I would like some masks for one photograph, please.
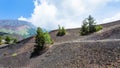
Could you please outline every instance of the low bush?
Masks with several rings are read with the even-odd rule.
[[[7,54],[8,53],[3,53],[3,56],[6,56]]]
[[[45,32],[44,35],[45,39],[45,43],[48,44],[52,44],[52,40],[48,32]]]
[[[6,44],[10,44],[11,40],[11,37],[7,36],[6,35],[5,42],[6,40]]]
[[[64,36],[66,33],[66,31],[64,27],[60,27],[60,25],[58,31],[57,36]]]
[[[17,43],[19,41],[15,38],[13,38],[13,44]]]
[[[17,53],[13,53],[12,55],[13,57],[17,56]]]
[[[2,43],[2,37],[0,35],[0,46]]]
[[[88,35],[88,34],[96,32],[102,29],[103,27],[101,25],[97,25],[96,27],[96,23],[93,17],[91,16],[89,16],[89,17],[84,20],[83,19],[83,24],[80,30],[80,35]]]
[[[102,29],[104,28],[100,25],[98,25],[94,28],[96,28],[96,32],[101,30]]]

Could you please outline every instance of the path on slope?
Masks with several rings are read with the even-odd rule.
[[[52,45],[50,46],[58,45],[66,43],[72,43],[81,42],[85,42],[83,43],[88,42],[92,42],[90,43],[95,42],[109,42],[120,41],[120,39],[109,39],[97,40],[83,40],[77,39],[79,40],[67,41],[59,43],[55,43]]]

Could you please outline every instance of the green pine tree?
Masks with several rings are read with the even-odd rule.
[[[88,24],[88,29],[89,33],[92,33],[96,31],[95,27],[96,25],[94,18],[90,15],[89,16],[87,20]]]
[[[45,40],[44,33],[40,27],[37,28],[37,33],[35,41],[36,43],[34,51],[36,54],[40,54],[38,53],[43,49],[45,44]]]
[[[98,25],[96,25],[96,23],[94,19],[90,14],[89,17],[84,20],[83,23],[83,24],[80,30],[80,34],[82,35],[86,35],[91,33],[96,32],[102,29],[102,26]]]
[[[80,30],[80,34],[83,35],[87,35],[88,33],[88,23],[86,22],[86,18],[83,22],[83,24]]]

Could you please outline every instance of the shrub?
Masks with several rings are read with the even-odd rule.
[[[44,35],[46,44],[51,44],[52,42],[52,40],[48,32],[45,32]]]
[[[17,43],[18,40],[15,38],[13,38],[13,42],[14,44]]]
[[[66,31],[64,27],[62,27],[62,35],[65,35],[66,33]]]
[[[12,55],[13,57],[17,56],[17,53],[13,53]]]
[[[0,46],[2,43],[2,37],[0,35]]]
[[[102,29],[104,28],[100,25],[98,25],[94,28],[96,28],[96,32],[101,30]]]
[[[57,36],[64,36],[66,33],[66,31],[64,27],[61,28],[60,25],[58,31]]]
[[[7,54],[8,53],[3,53],[3,56],[6,56]]]
[[[8,36],[7,35],[5,39],[6,43],[6,44],[10,44],[11,40],[12,39]]]
[[[91,16],[89,16],[89,17],[84,20],[83,19],[83,24],[80,30],[80,34],[82,35],[86,35],[91,33],[96,32],[102,29],[102,26],[98,25],[100,26],[96,26],[96,24],[94,18]]]
[[[87,35],[88,33],[88,24],[85,19],[83,22],[83,24],[80,30],[80,34],[83,35]]]

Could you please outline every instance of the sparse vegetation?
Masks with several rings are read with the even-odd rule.
[[[9,45],[4,47],[0,46],[0,66],[15,68],[13,67],[19,67],[44,68],[44,67],[49,68],[66,68],[64,67],[71,68],[78,68],[76,67],[83,68],[94,68],[92,67],[98,68],[96,67],[105,68],[109,67],[114,68],[120,68],[120,59],[119,61],[120,55],[119,57],[120,53],[120,21],[115,24],[115,22],[103,24],[104,28],[103,30],[94,34],[89,35],[85,36],[79,36],[79,32],[80,28],[66,30],[68,31],[66,36],[60,37],[56,36],[57,31],[54,31],[50,32],[50,35],[49,34],[49,32],[43,32],[45,40],[45,42],[50,38],[49,36],[54,40],[55,44],[53,44],[50,48],[46,47],[46,44],[42,50],[39,50],[39,55],[34,55],[36,56],[31,57],[31,53],[33,50],[35,42],[35,36],[22,40],[18,43],[15,45]],[[88,28],[88,24],[85,23],[83,28],[84,28],[83,32],[89,33]],[[96,29],[100,29],[101,27],[96,25],[95,28]],[[5,39],[3,36],[1,37],[4,39]],[[46,35],[47,33],[47,37],[46,39]],[[11,35],[10,37],[12,37]],[[19,38],[18,36],[17,38]],[[8,61],[5,61],[6,60]],[[62,60],[64,61],[61,61]]]
[[[12,55],[13,57],[17,56],[17,53],[13,53]]]
[[[0,45],[3,44],[13,44],[17,43],[17,39],[9,36],[3,37],[5,36],[1,37],[3,36],[0,36]]]
[[[2,37],[0,35],[0,46],[2,43]]]
[[[13,42],[14,44],[17,43],[18,40],[15,38],[13,38]]]
[[[48,32],[47,31],[44,33],[45,41],[46,44],[51,44],[52,42],[52,40]]]
[[[10,44],[11,40],[12,39],[8,36],[7,35],[5,39],[6,43],[6,44]]]
[[[58,26],[59,27],[58,31],[57,36],[64,36],[66,33],[66,31],[64,27]]]
[[[7,54],[8,53],[4,53],[3,56],[6,56]]]
[[[96,32],[102,29],[102,26],[98,25],[96,25],[96,23],[94,19],[90,14],[89,17],[84,20],[83,23],[83,24],[80,30],[80,34],[82,35],[86,35],[91,33]]]
[[[96,28],[96,32],[101,30],[103,27],[101,25],[97,25]]]

